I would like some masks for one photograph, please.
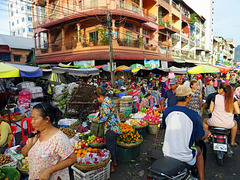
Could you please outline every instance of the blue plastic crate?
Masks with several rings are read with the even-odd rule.
[[[58,125],[57,128],[66,127],[64,128],[69,128],[71,126],[67,125]]]

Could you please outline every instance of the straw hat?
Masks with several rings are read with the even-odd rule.
[[[166,82],[167,80],[167,78],[163,77],[161,81],[162,82]]]

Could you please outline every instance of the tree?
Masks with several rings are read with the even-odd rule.
[[[193,13],[191,14],[190,15],[190,24],[192,25],[196,24],[194,23],[197,22],[196,15],[197,14]]]

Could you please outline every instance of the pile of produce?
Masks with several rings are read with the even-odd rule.
[[[3,166],[5,167],[1,167],[0,170],[0,180],[13,180],[20,179],[20,173],[15,169],[17,168],[13,167]]]
[[[160,113],[158,111],[154,111],[154,110],[150,108],[145,112],[146,116],[142,119],[146,120],[151,124],[158,124],[160,119]]]
[[[29,157],[27,157],[23,158],[20,162],[22,162],[20,164],[20,168],[25,169],[29,169],[28,158]]]
[[[145,113],[147,110],[147,108],[144,108],[140,109],[140,111],[141,113]]]
[[[126,123],[132,126],[144,126],[148,125],[147,121],[140,119],[130,119],[126,121]]]
[[[4,155],[0,154],[0,166],[2,166],[9,163],[13,162],[13,160],[12,160],[10,155]]]
[[[86,127],[84,127],[80,125],[78,127],[77,125],[76,132],[83,133],[88,131],[88,128]]]
[[[74,146],[75,154],[77,150],[83,149],[87,148],[88,144],[85,140],[80,140],[82,141],[76,142],[75,141]]]
[[[109,158],[110,154],[110,152],[109,151],[105,149],[101,150],[102,149],[92,148],[90,147],[85,150],[79,150],[77,153],[77,164],[83,165],[96,164],[103,162]]]
[[[130,125],[125,123],[121,123],[122,127],[122,133],[126,133],[132,131],[133,131],[132,125],[131,127]]]
[[[16,152],[17,154],[21,154],[21,149],[26,145],[26,141],[21,141],[19,146],[16,148]]]
[[[134,132],[135,131],[129,131],[131,132],[120,134],[122,135],[119,135],[117,142],[120,143],[128,144],[135,143],[136,143],[142,140],[142,136],[140,135],[139,135],[138,131]]]
[[[103,138],[96,137],[95,135],[90,135],[92,136],[88,136],[87,143],[91,144],[96,143],[106,143],[105,139],[105,135]]]
[[[75,129],[79,126],[81,122],[79,120],[69,126],[70,129]]]
[[[12,120],[16,120],[16,116],[18,116],[23,115],[19,112],[14,113],[16,112],[12,112],[11,114],[10,112],[10,117]],[[7,114],[6,113],[3,117],[4,120],[7,121],[9,120],[9,115]]]
[[[61,127],[60,130],[65,134],[66,134],[69,139],[75,136],[75,131],[73,130],[68,129],[70,128]]]

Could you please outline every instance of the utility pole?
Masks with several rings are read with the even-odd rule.
[[[109,46],[110,62],[110,68],[111,80],[111,84],[113,88],[114,85],[114,79],[113,64],[113,53],[112,38],[113,38],[112,35],[111,19],[110,15],[110,11],[108,11],[107,14],[107,20],[108,32]]]

